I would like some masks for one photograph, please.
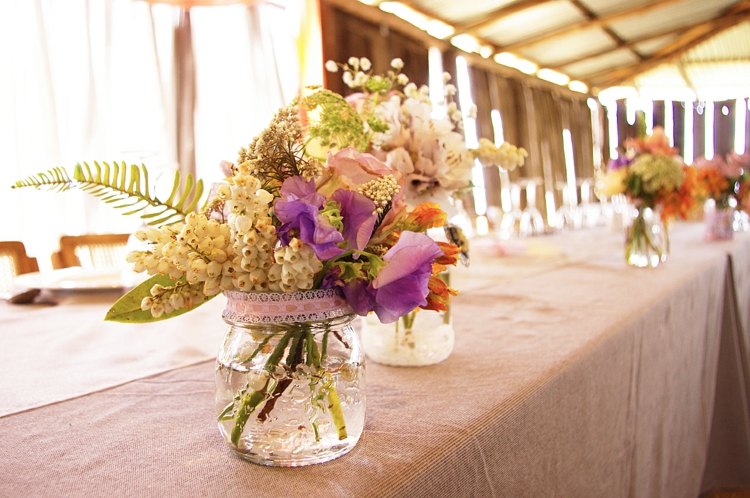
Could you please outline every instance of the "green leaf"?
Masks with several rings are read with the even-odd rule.
[[[157,318],[153,317],[149,310],[145,311],[141,309],[141,302],[143,298],[151,295],[150,291],[153,286],[157,284],[166,287],[174,287],[178,282],[171,279],[167,276],[163,275],[155,275],[134,288],[115,302],[105,316],[105,321],[110,321],[124,323],[146,323],[159,321],[181,315],[199,306],[216,296],[204,296],[194,304],[192,308],[183,308],[170,313],[166,313]]]

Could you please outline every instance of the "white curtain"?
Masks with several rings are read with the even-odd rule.
[[[274,4],[259,3],[250,6],[198,7],[191,10],[191,19],[197,86],[195,131],[196,141],[196,170],[199,177],[209,181],[221,179],[221,174],[218,166],[221,160],[235,161],[240,147],[248,145],[254,136],[266,126],[278,108],[287,103],[296,96],[299,84],[297,57],[294,39],[297,25],[290,21],[289,10]]]
[[[146,164],[154,177],[170,175],[177,166],[177,128],[174,31],[179,11],[174,7],[131,0],[6,0],[0,3],[0,213],[0,240],[22,240],[44,270],[61,234],[133,231],[139,224],[138,217],[127,217],[81,192],[57,193],[9,189],[14,180],[60,165],[71,169],[79,161],[121,160]],[[293,97],[297,87],[294,41],[296,26],[284,21],[284,8],[262,4],[253,6],[208,7],[191,9],[196,75],[195,147],[198,175],[209,182],[220,177],[216,165],[223,159],[233,160],[239,147],[247,144],[268,121],[276,109]]]

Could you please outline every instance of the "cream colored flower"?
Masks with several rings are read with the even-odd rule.
[[[274,253],[274,262],[268,272],[269,289],[275,291],[288,292],[311,289],[314,282],[314,277],[323,267],[322,263],[315,255],[314,250],[297,238],[293,238],[287,247],[278,247]]]
[[[501,167],[509,171],[513,170],[524,165],[526,157],[528,157],[528,152],[524,149],[505,142],[498,147],[492,142],[485,138],[480,138],[479,143],[479,148],[474,151],[475,155],[485,167]]]
[[[641,177],[643,191],[650,194],[655,194],[661,191],[674,191],[679,189],[684,181],[685,176],[681,162],[674,157],[660,154],[640,154],[629,167],[629,171],[633,174]]]
[[[610,197],[615,195],[624,194],[625,192],[625,179],[628,173],[627,168],[620,168],[618,169],[612,170],[598,177],[597,182],[598,189],[602,194]]]

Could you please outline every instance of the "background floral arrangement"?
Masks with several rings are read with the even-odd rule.
[[[723,157],[718,155],[709,160],[702,157],[695,161],[698,185],[696,195],[699,200],[714,199],[718,208],[724,208],[733,207],[735,200],[739,202],[744,199],[747,205],[746,193],[748,189],[746,184],[750,181],[750,154],[741,155],[733,153]]]
[[[675,148],[671,147],[663,129],[656,127],[651,135],[627,140],[625,144],[626,152],[617,159],[610,161],[607,172],[600,180],[602,193],[609,196],[623,194],[635,203],[650,207],[663,206],[662,217],[665,221],[676,215],[685,216],[693,204],[695,184],[695,177],[688,167],[684,165]]]
[[[390,69],[386,75],[373,74],[369,59],[352,57],[343,65],[329,60],[325,67],[331,72],[342,72],[343,83],[356,92],[347,97],[372,132],[365,150],[383,161],[403,181],[405,201],[411,205],[426,201],[435,202],[448,212],[453,210],[452,199],[471,186],[471,173],[475,159],[479,159],[485,166],[499,166],[509,170],[522,166],[528,154],[525,150],[506,142],[497,147],[487,139],[480,139],[478,150],[467,148],[463,135],[463,123],[462,114],[455,101],[456,87],[450,83],[450,73],[443,73],[444,93],[444,109],[436,110],[430,98],[430,88],[425,85],[418,87],[402,72],[403,60],[392,59]],[[477,111],[473,106],[467,113],[471,115]]]

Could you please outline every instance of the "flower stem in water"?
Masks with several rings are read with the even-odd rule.
[[[249,417],[263,400],[267,397],[269,391],[276,384],[269,378],[263,388],[249,393],[246,391],[242,393],[239,399],[239,405],[235,413],[234,418],[235,423],[230,438],[233,445],[238,446],[240,438]],[[287,332],[279,341],[266,363],[265,370],[270,373],[278,364],[289,342],[292,332]]]

